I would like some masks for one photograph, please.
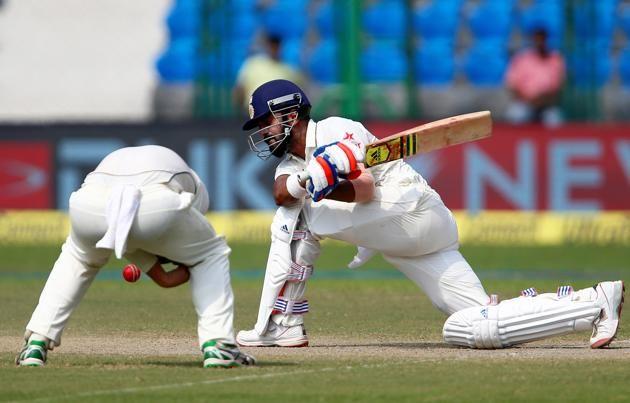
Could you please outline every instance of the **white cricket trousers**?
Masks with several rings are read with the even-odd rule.
[[[141,195],[140,205],[128,236],[127,252],[124,256],[146,272],[156,261],[156,255],[189,266],[192,299],[198,318],[198,332],[200,348],[206,340],[215,339],[234,344],[233,323],[233,292],[231,287],[228,258],[230,250],[222,236],[217,236],[214,229],[198,209],[200,205],[207,207],[207,192],[202,186],[192,198],[190,193],[175,191],[179,187],[165,184],[152,184],[140,187]],[[101,267],[107,263],[112,251],[95,247],[96,242],[102,238],[107,229],[105,210],[112,183],[87,183],[71,196],[69,212],[71,223],[71,231],[42,291],[38,304],[27,326],[27,330],[47,337],[59,346],[62,333],[73,311],[79,303]]]
[[[376,201],[362,204],[326,203],[306,210],[306,215],[310,230],[318,236],[337,239],[381,252],[384,258],[416,284],[426,293],[434,306],[448,315],[468,307],[486,305],[490,300],[479,279],[469,264],[458,250],[458,232],[455,220],[449,209],[445,207],[439,196],[432,191],[425,193],[416,200],[391,204],[381,201]],[[397,188],[382,192],[395,192]]]

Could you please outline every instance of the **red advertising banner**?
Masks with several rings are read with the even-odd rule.
[[[546,129],[536,125],[518,127],[495,124],[492,137],[476,142],[410,158],[408,162],[415,167],[440,194],[451,209],[479,210],[484,209],[555,210],[567,211],[576,210],[630,210],[630,127],[626,126],[584,124],[567,125],[557,129]],[[382,122],[366,126],[377,136],[384,136],[415,126],[417,122],[391,124]]]
[[[452,147],[407,159],[442,196],[452,210],[532,210],[575,211],[630,210],[630,125],[569,124],[557,129],[546,129],[538,125],[516,127],[495,123],[492,137],[472,143]],[[218,121],[210,123],[130,125],[46,125],[0,126],[0,209],[15,208],[54,208],[66,210],[70,194],[81,186],[83,178],[109,153],[121,147],[145,144],[159,144],[171,148],[181,155],[200,176],[209,190],[211,211],[253,210],[274,210],[275,206],[271,192],[276,159],[262,161],[247,149],[246,137],[239,129],[239,122]],[[402,122],[367,122],[366,126],[377,136],[389,135],[421,124],[416,121]]]
[[[48,142],[38,141],[21,142],[17,141],[0,141],[0,207],[5,208],[34,209],[47,209],[53,207],[52,198],[53,190],[52,177],[52,167],[53,155],[51,146]]]

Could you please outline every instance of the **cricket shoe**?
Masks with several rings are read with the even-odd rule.
[[[254,329],[247,331],[240,331],[237,335],[236,339],[239,346],[258,347],[304,347],[308,346],[308,338],[303,324],[288,327],[276,324],[270,321],[265,333],[261,335]]]
[[[24,346],[16,358],[15,365],[22,366],[28,366],[39,367],[44,366],[46,362],[47,352],[47,342],[45,341],[32,340],[27,342],[26,342]]]
[[[598,284],[595,288],[597,292],[597,301],[602,307],[600,315],[594,323],[593,333],[590,340],[590,344],[591,348],[600,348],[608,346],[613,340],[617,332],[624,300],[624,295],[625,287],[623,281],[614,281],[612,282],[603,282]]]
[[[202,349],[204,356],[203,368],[212,368],[216,367],[223,368],[228,368],[248,365],[255,365],[256,361],[254,357],[240,351],[236,345],[232,344],[219,342],[215,340],[209,340],[203,344]]]

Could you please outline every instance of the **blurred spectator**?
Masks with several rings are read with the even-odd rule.
[[[513,57],[509,64],[506,76],[506,85],[512,94],[513,99],[506,112],[506,118],[510,123],[519,124],[530,122],[541,122],[545,125],[553,127],[560,125],[563,121],[562,113],[558,104],[560,92],[565,79],[565,64],[564,57],[557,51],[549,49],[547,41],[548,37],[547,31],[543,28],[534,29],[532,36],[533,47],[525,50]]]
[[[281,38],[276,36],[267,34],[264,38],[265,52],[256,54],[246,59],[239,70],[236,81],[233,93],[236,106],[240,109],[243,104],[247,110],[251,95],[255,89],[265,82],[277,79],[285,79],[303,84],[303,79],[302,74],[290,65],[281,60],[281,50],[282,42]]]

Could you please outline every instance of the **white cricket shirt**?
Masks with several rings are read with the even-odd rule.
[[[330,117],[319,122],[309,121],[306,138],[305,161],[298,157],[288,153],[284,160],[280,162],[275,171],[275,178],[305,169],[306,165],[318,147],[342,140],[349,140],[364,149],[366,145],[379,140],[360,123],[349,119],[337,117]],[[374,178],[377,189],[376,199],[393,203],[411,200],[417,200],[419,194],[410,195],[396,191],[392,193],[382,194],[378,191],[378,187],[393,186],[402,188],[411,186],[422,191],[428,190],[433,191],[422,176],[402,160],[398,160],[373,167],[368,169]]]
[[[99,181],[104,176],[114,176],[123,181],[125,176],[129,178],[129,182],[139,186],[158,183],[168,183],[173,177],[178,176],[178,182],[188,184],[182,189],[194,194],[197,186],[196,175],[181,157],[169,148],[155,145],[143,146],[122,148],[111,153],[103,159],[93,172],[86,177],[85,183]]]
[[[368,168],[375,180],[375,194],[373,200],[367,203],[348,203],[325,199],[319,202],[306,201],[304,212],[310,229],[316,235],[334,238],[356,244],[356,236],[351,229],[390,216],[394,216],[417,209],[421,205],[428,206],[441,203],[439,196],[427,183],[425,179],[409,165],[400,160]],[[306,138],[305,161],[289,153],[276,169],[275,176],[287,175],[305,168],[313,153],[319,147],[339,140],[348,140],[363,148],[368,144],[378,140],[361,123],[340,117],[330,117],[319,122],[309,121]]]

